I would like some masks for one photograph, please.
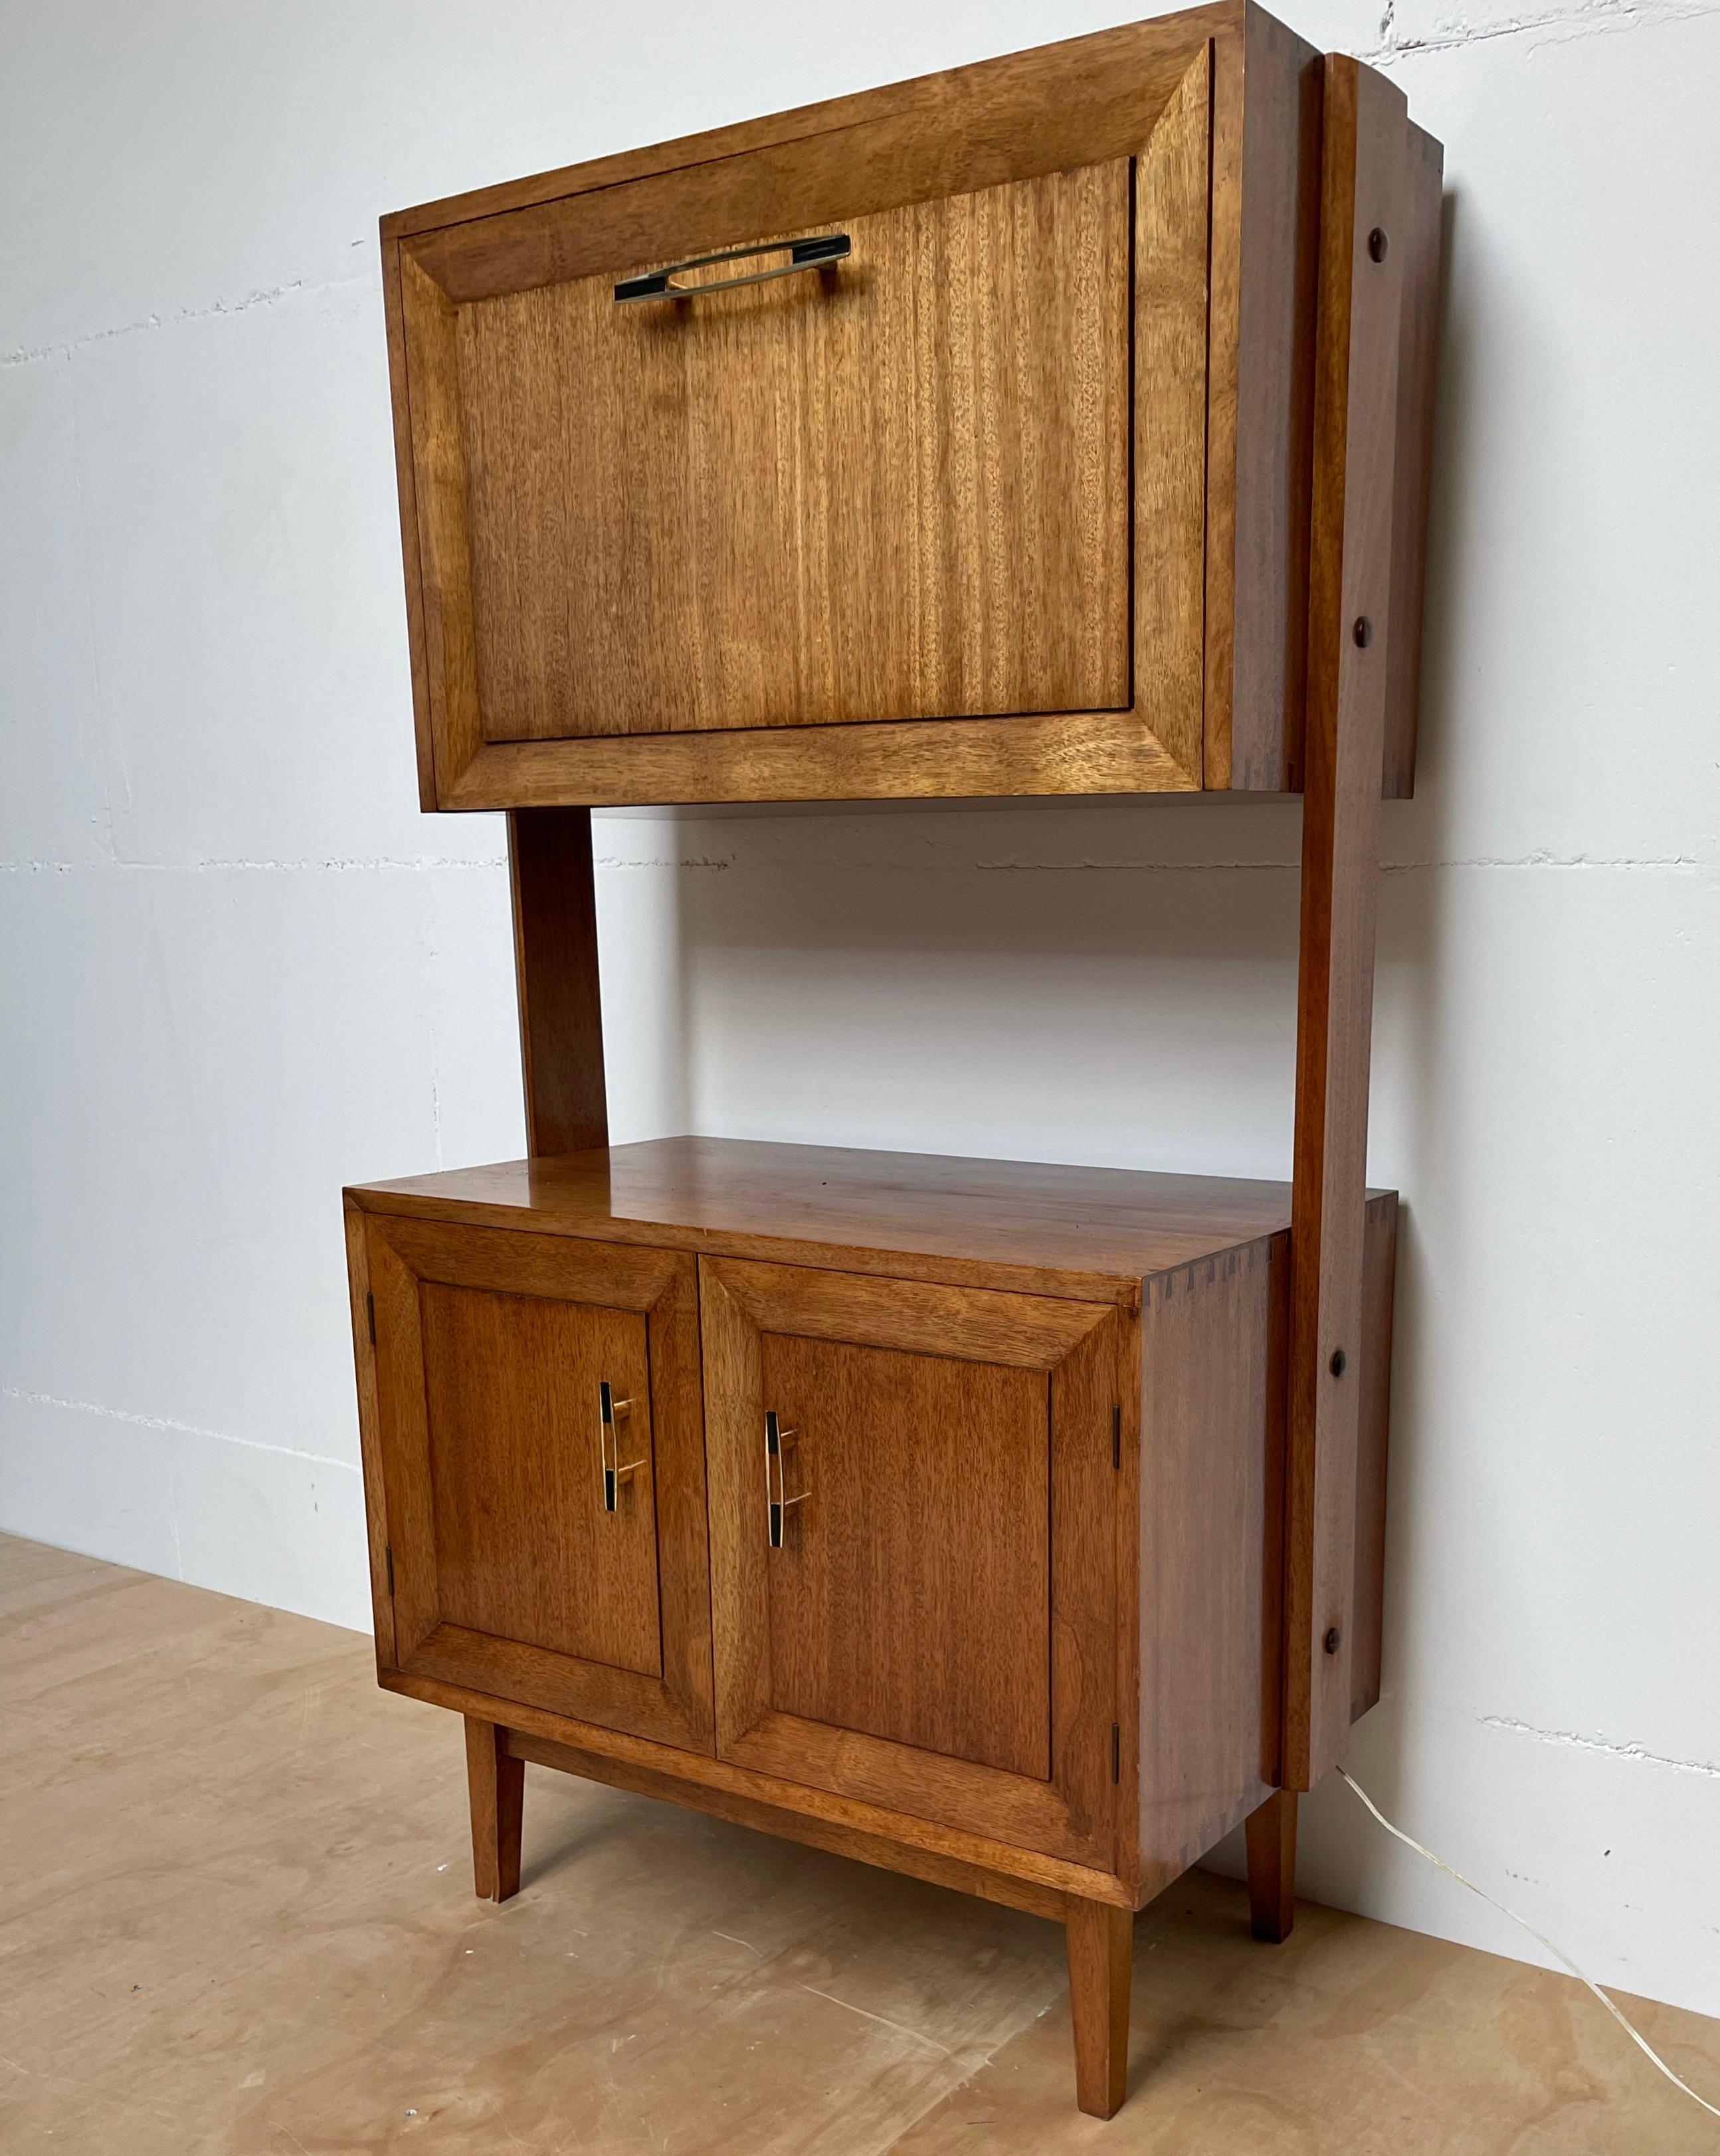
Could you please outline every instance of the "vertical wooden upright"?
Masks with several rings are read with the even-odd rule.
[[[1348,56],[1325,61],[1320,275],[1316,355],[1314,456],[1291,1253],[1292,1275],[1286,1489],[1285,1709],[1280,1781],[1287,1789],[1308,1789],[1344,1754],[1349,1730],[1366,1159],[1379,813],[1389,655],[1396,392],[1404,234],[1399,217],[1405,173],[1407,112],[1401,90]]]
[[[607,1144],[608,1128],[590,810],[583,807],[515,810],[507,819],[528,1153],[533,1156],[560,1154]]]

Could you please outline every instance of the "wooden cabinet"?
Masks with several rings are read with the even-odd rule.
[[[444,808],[872,795],[1292,788],[1301,783],[1312,574],[1323,531],[1343,541],[1343,489],[1316,485],[1322,64],[1315,51],[1245,0],[1223,3],[410,210],[383,221],[384,263],[424,803]],[[1383,783],[1407,792],[1412,761],[1438,237],[1439,157],[1382,82],[1380,200],[1397,244],[1365,271],[1388,298],[1391,333],[1358,345],[1348,369],[1369,402],[1392,536],[1364,607],[1399,642]]]
[[[587,1151],[353,1189],[347,1195],[381,1681],[469,1717],[483,1891],[517,1876],[518,1789],[506,1803],[508,1766],[529,1758],[642,1789],[1086,1925],[1078,1903],[1127,1915],[1275,1795],[1286,1742],[1281,1691],[1290,1188],[1283,1185],[691,1139]],[[1361,1464],[1347,1489],[1354,1713],[1377,1697],[1394,1198],[1375,1193],[1365,1209],[1366,1318],[1350,1363]],[[633,1403],[612,1450],[600,1411],[603,1387]]]
[[[1441,153],[1381,74],[1311,47],[1246,0],[1217,4],[409,209],[383,220],[383,265],[422,805],[507,811],[528,1159],[348,1192],[347,1229],[380,1681],[465,1716],[477,1887],[500,1900],[517,1890],[524,1764],[583,1774],[1030,1910],[1066,1926],[1079,2103],[1107,2117],[1123,2098],[1132,1913],[1244,1820],[1255,1931],[1279,1940],[1291,1922],[1296,1798],[1334,1766],[1379,1690],[1395,1199],[1365,1182],[1379,800],[1412,790],[1440,267]],[[1303,794],[1294,1162],[1289,1185],[685,1139],[608,1147],[590,807],[601,803],[1176,792]]]

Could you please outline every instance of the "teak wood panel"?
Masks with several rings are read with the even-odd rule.
[[[1288,1238],[1280,1234],[1148,1281],[1141,1320],[1139,1831],[1142,1893],[1150,1897],[1260,1804],[1276,1779],[1281,1680],[1281,1476]]]
[[[692,1261],[677,1254],[610,1248],[478,1228],[371,1218],[364,1250],[375,1320],[374,1444],[381,1511],[392,1563],[393,1659],[398,1668],[673,1744],[709,1749],[711,1740],[708,1580],[698,1364],[696,1283]],[[604,1509],[598,1445],[598,1383],[634,1404],[619,1433],[644,1463],[620,1488],[614,1512]]]
[[[784,1465],[790,1499],[783,1545],[768,1563],[773,1706],[780,1712],[1044,1780],[1050,1777],[1049,1378],[1046,1373],[767,1332],[761,1341],[762,1397],[797,1439]],[[958,1448],[949,1441],[955,1430],[978,1434]]]
[[[1112,1438],[1119,1382],[1116,1314],[1091,1306],[706,1259],[701,1264],[719,1756],[738,1763],[1078,1862],[1112,1863],[1117,1499]],[[806,1477],[807,1502],[791,1509],[781,1550],[768,1547],[763,1425],[772,1380],[791,1386],[800,1433],[786,1472]],[[987,1655],[955,1636],[957,1596],[974,1592],[983,1610],[1024,1590],[1040,1629],[1033,1639],[1019,1619]],[[884,1665],[868,1669],[843,1630],[870,1626],[865,1650]]]
[[[545,1297],[508,1295],[422,1281],[420,1310],[439,1617],[444,1623],[588,1661],[660,1677],[661,1664],[645,1319],[639,1314]],[[593,1405],[604,1381],[631,1407],[623,1423],[629,1451],[646,1465],[620,1486],[613,1515],[593,1502],[600,1481]]]
[[[1204,773],[1205,585],[1211,64],[1204,49],[1197,55],[1163,115],[1138,164],[1136,188],[1134,363],[1138,389],[1135,422],[1134,541],[1136,719],[1198,784]]]
[[[1127,467],[1130,168],[1117,162],[849,220],[850,256],[816,271],[685,300],[616,304],[612,273],[474,300],[457,311],[480,716],[488,741],[1090,708],[1128,701]]]
[[[635,1242],[775,1262],[1088,1301],[1138,1304],[1142,1279],[1289,1228],[1292,1188],[1287,1183],[688,1136],[454,1170],[357,1188],[352,1199],[367,1209],[606,1241]]]

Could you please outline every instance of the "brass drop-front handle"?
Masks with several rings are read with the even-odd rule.
[[[610,1383],[603,1379],[599,1384],[600,1406],[599,1436],[600,1465],[603,1510],[612,1513],[618,1509],[618,1486],[649,1463],[644,1456],[626,1463],[620,1463],[618,1425],[630,1416],[634,1404],[630,1399],[615,1399]]]
[[[792,1498],[785,1494],[784,1461],[787,1453],[795,1446],[799,1435],[797,1429],[782,1430],[775,1410],[765,1411],[765,1471],[768,1544],[773,1550],[783,1548],[784,1518],[788,1507],[805,1502],[808,1493],[804,1491]]]
[[[817,235],[794,241],[745,246],[682,259],[659,270],[616,281],[613,295],[617,304],[652,300],[685,300],[765,282],[809,270],[825,267],[848,257],[852,250],[850,234],[840,233]],[[789,259],[772,267],[724,278],[676,282],[681,272],[785,254]]]

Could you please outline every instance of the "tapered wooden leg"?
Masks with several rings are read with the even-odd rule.
[[[1104,2119],[1112,2117],[1122,2104],[1126,2092],[1133,1925],[1132,1912],[1107,1904],[1071,1898],[1067,1907],[1067,1948],[1076,2071],[1077,2103],[1082,2112]]]
[[[1256,1939],[1272,1943],[1282,1943],[1293,1927],[1298,1796],[1295,1790],[1278,1790],[1248,1817],[1245,1830],[1247,1866],[1252,1934]]]
[[[520,1881],[524,1763],[507,1754],[505,1730],[497,1725],[468,1717],[465,1722],[475,1892],[478,1897],[503,1902],[518,1891]]]

